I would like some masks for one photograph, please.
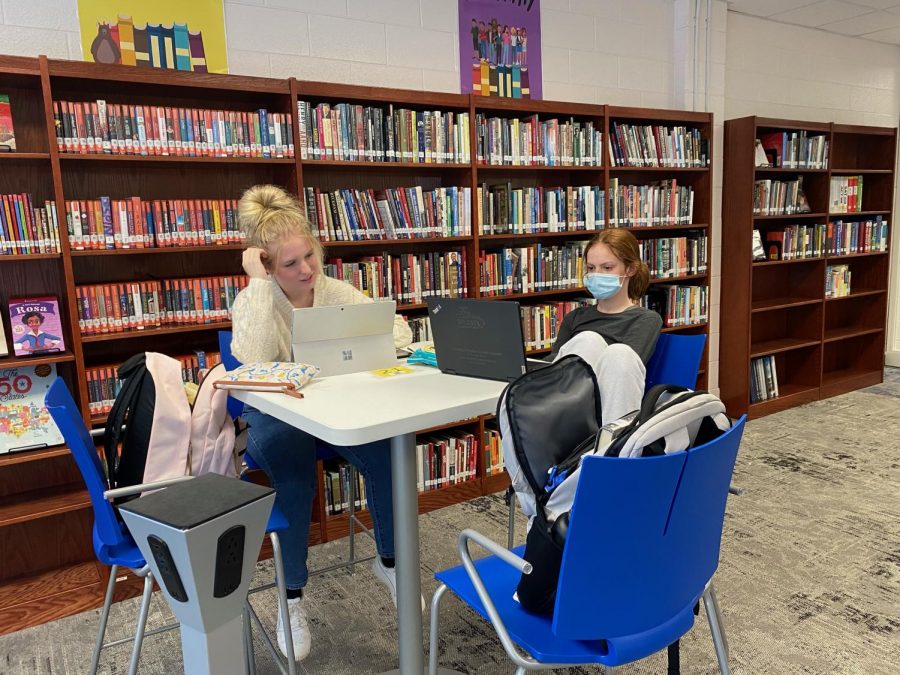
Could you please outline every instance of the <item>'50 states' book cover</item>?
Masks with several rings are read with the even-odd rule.
[[[10,452],[52,446],[62,444],[64,440],[44,405],[44,395],[56,377],[56,367],[52,364],[33,366],[0,367],[0,455]]]

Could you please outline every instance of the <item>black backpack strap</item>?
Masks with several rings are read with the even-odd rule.
[[[129,359],[117,370],[118,379],[124,379],[123,387],[116,399],[108,416],[105,429],[104,455],[106,459],[109,486],[113,488],[118,487],[117,482],[118,450],[122,437],[122,428],[131,411],[142,387],[143,381],[147,374],[145,365],[146,361],[145,354],[141,353]]]

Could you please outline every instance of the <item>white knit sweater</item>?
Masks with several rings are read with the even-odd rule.
[[[293,306],[277,283],[271,277],[267,280],[251,279],[248,286],[237,295],[232,310],[232,353],[242,363],[277,361],[291,361],[291,331]],[[348,283],[330,278],[319,272],[314,289],[314,307],[353,304],[370,303],[374,301]],[[396,315],[394,325],[394,345],[399,348],[409,345],[412,339],[411,331],[402,316]]]

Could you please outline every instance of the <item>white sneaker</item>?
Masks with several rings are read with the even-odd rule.
[[[295,661],[301,661],[309,655],[311,647],[311,637],[306,612],[302,598],[287,599],[288,611],[290,619],[291,634]],[[285,633],[281,611],[279,609],[276,633],[278,647],[283,655],[288,659],[285,637]]]
[[[372,570],[376,578],[387,587],[390,591],[395,607],[397,606],[397,591],[396,568],[389,568],[385,567],[380,557],[376,556],[372,564]],[[426,607],[424,597],[420,595],[421,605],[423,613]]]

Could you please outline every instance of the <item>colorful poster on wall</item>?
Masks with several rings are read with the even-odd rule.
[[[227,73],[227,64],[223,0],[156,0],[152,2],[133,0],[78,0],[79,19],[84,60],[100,63],[132,65],[198,72]]]
[[[458,0],[461,92],[484,96],[533,99],[542,99],[540,0]]]

